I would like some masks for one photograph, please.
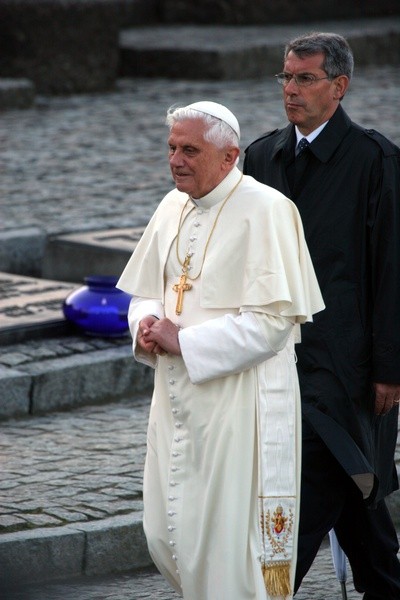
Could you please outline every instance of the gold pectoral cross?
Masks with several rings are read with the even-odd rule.
[[[187,255],[183,263],[182,268],[182,274],[178,284],[173,285],[173,291],[177,292],[178,294],[176,308],[176,315],[180,315],[182,311],[183,301],[183,295],[185,291],[188,291],[192,288],[192,284],[187,283],[188,274],[187,276],[191,255]]]
[[[183,301],[183,295],[185,291],[189,291],[192,287],[192,284],[186,282],[187,278],[187,274],[185,271],[181,276],[178,284],[173,285],[173,291],[177,292],[178,294],[176,308],[176,315],[180,315],[182,311]]]

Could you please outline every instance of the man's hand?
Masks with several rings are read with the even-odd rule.
[[[154,323],[155,323],[159,320],[153,315],[148,315],[140,321],[137,334],[137,343],[145,352],[158,354],[161,355],[165,353],[165,352],[161,346],[153,340],[149,340],[148,335]]]
[[[374,383],[375,395],[375,414],[382,416],[387,414],[392,408],[397,406],[400,401],[400,384],[392,384]]]
[[[158,353],[162,353],[167,352],[176,355],[181,355],[180,346],[178,336],[179,329],[171,320],[164,318],[159,320],[155,320],[149,329],[146,330],[143,334],[144,341],[149,345],[154,342],[156,348],[161,348],[163,352],[155,352]]]

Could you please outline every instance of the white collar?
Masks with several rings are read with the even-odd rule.
[[[297,145],[301,139],[305,138],[310,143],[319,135],[328,122],[329,121],[326,121],[316,129],[306,136],[303,136],[299,131],[297,126],[295,126],[296,136],[296,147]]]
[[[202,208],[207,209],[217,204],[224,199],[238,182],[242,174],[240,170],[235,166],[226,176],[216,187],[203,197],[198,199],[192,199],[195,205]]]

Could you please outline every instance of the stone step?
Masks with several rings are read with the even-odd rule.
[[[79,285],[87,274],[110,274],[117,275],[121,272],[144,228],[130,228],[125,230],[107,230],[55,238],[47,246],[45,263],[57,279],[44,279],[0,272],[0,344],[2,348],[0,356],[0,419],[19,417],[89,404],[106,402],[133,392],[140,392],[151,387],[152,371],[133,361],[130,335],[128,331],[120,337],[93,337],[82,334],[65,319],[62,309],[63,302]],[[18,257],[14,256],[14,266],[24,261],[21,257],[22,248],[30,246],[34,232],[30,232],[18,247]],[[16,239],[11,235],[11,242]]]
[[[149,555],[143,531],[141,514],[133,513],[129,515],[113,517],[96,522],[71,524],[64,527],[34,529],[27,532],[8,533],[0,535],[0,597],[7,599],[1,594],[7,589],[11,595],[15,584],[68,579],[84,575],[89,576],[122,572],[152,566],[152,561]]]
[[[160,77],[198,80],[203,79],[240,79],[257,78],[272,74],[281,69],[284,44],[287,40],[310,30],[310,22],[285,25],[255,26],[185,25],[163,25],[125,29],[120,32],[120,73],[122,77]],[[400,51],[400,16],[389,18],[365,19],[342,21],[325,21],[312,23],[312,30],[334,31],[347,37],[353,49],[357,65],[372,64],[397,64]]]
[[[132,227],[128,228],[101,230],[54,236],[48,239],[45,248],[42,265],[42,277],[71,282],[82,282],[85,277],[92,274],[105,275],[119,275],[123,270],[144,230],[144,227]]]
[[[151,390],[153,379],[153,370],[134,361],[132,354],[131,339],[129,335],[119,338],[104,338],[74,335],[63,335],[58,337],[34,340],[2,347],[0,357],[0,419],[15,418],[113,401],[126,395],[139,394]]]
[[[0,272],[0,345],[14,344],[29,339],[43,337],[48,334],[60,334],[69,332],[69,328],[62,311],[63,300],[77,287],[69,283],[40,279],[7,273]]]
[[[59,281],[81,283],[86,276],[94,274],[109,275],[119,275],[125,266],[144,230],[145,226],[140,226],[84,231],[47,236],[40,228],[30,227],[0,232],[0,272],[5,272],[54,280]]]
[[[24,109],[29,108],[33,105],[35,97],[35,86],[31,80],[24,78],[18,79],[0,78],[0,112],[5,110],[14,109]]]

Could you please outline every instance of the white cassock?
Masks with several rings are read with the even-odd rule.
[[[262,567],[288,562],[292,585],[295,567],[300,465],[300,402],[293,344],[300,325],[324,307],[304,238],[300,219],[295,205],[276,191],[245,175],[220,214],[202,266],[205,246],[220,205],[239,180],[242,173],[235,167],[216,189],[185,208],[179,240],[179,259],[191,253],[191,277],[201,276],[191,282],[192,288],[183,294],[183,313],[176,315],[177,294],[173,289],[183,271],[176,252],[176,237],[180,216],[188,196],[173,189],[162,201],[119,280],[118,287],[133,295],[129,316],[135,359],[155,368],[155,384],[149,419],[147,453],[144,477],[144,527],[150,552],[159,570],[186,600],[266,600],[293,596],[278,596],[267,592]],[[182,356],[145,354],[135,343],[139,320],[149,314],[169,318],[180,327],[179,338]]]

